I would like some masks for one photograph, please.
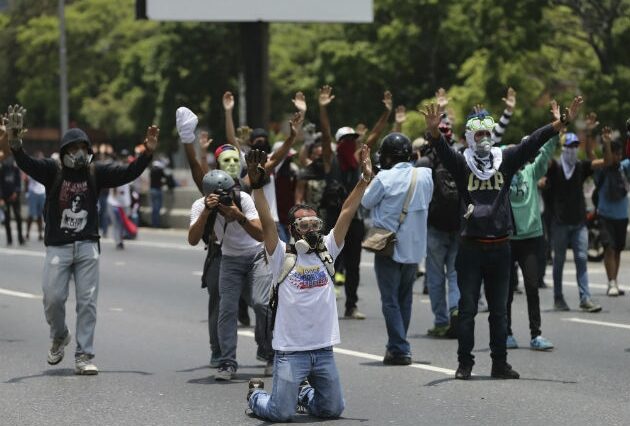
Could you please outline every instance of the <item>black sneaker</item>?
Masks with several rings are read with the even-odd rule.
[[[251,396],[255,390],[260,389],[264,389],[264,382],[262,379],[258,378],[253,378],[249,380],[247,397],[246,398],[246,399],[248,403],[251,397]]]
[[[468,380],[471,378],[472,366],[473,365],[468,365],[461,363],[459,363],[459,365],[457,369],[455,374],[455,378],[461,380]]]
[[[298,402],[296,408],[296,412],[300,414],[308,414],[307,400],[300,399],[300,396],[305,388],[310,386],[310,384],[307,378],[301,382],[299,386],[298,397]]]
[[[222,364],[217,370],[214,376],[216,381],[229,381],[235,376],[236,370],[235,366],[228,364]]]
[[[501,379],[519,379],[520,375],[515,371],[513,370],[511,365],[503,360],[498,362],[492,362],[491,377]]]
[[[559,311],[570,311],[570,309],[563,297],[562,296],[558,298],[554,298],[554,310]]]
[[[459,316],[459,311],[458,309],[454,309],[450,314],[450,320],[449,329],[446,337],[452,339],[456,339],[457,337],[457,332]]]
[[[383,362],[384,365],[393,365],[402,366],[411,365],[412,361],[410,356],[402,355],[395,355],[388,351],[387,351],[384,357]]]

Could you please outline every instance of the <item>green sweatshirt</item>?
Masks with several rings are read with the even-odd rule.
[[[510,188],[510,199],[514,220],[514,234],[511,238],[515,240],[520,240],[538,237],[543,235],[543,231],[537,186],[537,181],[546,174],[549,162],[552,158],[557,146],[558,140],[558,136],[554,136],[542,146],[533,164],[529,163],[517,172],[513,177]]]

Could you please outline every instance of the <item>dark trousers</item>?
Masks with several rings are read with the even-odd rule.
[[[11,210],[12,210],[16,220],[17,228],[18,240],[21,245],[24,241],[22,230],[21,203],[19,197],[14,201],[10,201],[7,199],[5,199],[5,227],[7,242],[7,244],[12,244],[13,241],[10,223],[11,223]]]
[[[477,313],[480,288],[483,280],[485,293],[489,310],[490,345],[492,361],[505,361],[507,357],[506,347],[507,331],[507,300],[509,289],[510,267],[511,254],[509,241],[488,244],[475,242],[468,240],[461,241],[456,263],[456,267],[460,292],[458,330],[458,362],[467,365],[474,365],[474,357],[472,353],[474,345],[475,317]]]
[[[342,268],[345,272],[345,293],[346,297],[345,308],[347,313],[357,306],[358,297],[357,292],[360,279],[361,246],[365,233],[365,229],[363,220],[354,218],[351,223],[345,238],[345,242],[340,261]]]
[[[518,263],[523,273],[525,291],[526,293],[530,331],[532,339],[541,334],[541,326],[540,305],[538,284],[539,278],[539,255],[540,251],[544,250],[544,240],[542,236],[533,238],[521,240],[511,240],[511,248],[512,260]],[[508,295],[507,310],[508,327],[507,325],[508,335],[512,335],[511,322],[511,310],[513,299],[513,287]]]

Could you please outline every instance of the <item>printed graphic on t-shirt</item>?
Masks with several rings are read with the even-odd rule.
[[[500,190],[503,186],[504,182],[504,178],[503,174],[498,170],[492,177],[486,180],[481,180],[472,173],[469,174],[468,185],[468,192],[478,191],[491,190],[489,191]]]
[[[319,266],[305,266],[297,265],[288,276],[288,283],[297,289],[310,289],[320,287],[325,287],[328,283],[328,275],[326,271]]]
[[[59,202],[62,213],[60,227],[65,233],[72,234],[76,234],[81,232],[86,227],[88,218],[87,203],[88,186],[87,182],[74,182],[64,181],[61,187]]]
[[[511,184],[510,190],[513,195],[517,198],[522,198],[527,195],[529,191],[528,182],[522,178],[522,177],[519,173],[513,177]]]

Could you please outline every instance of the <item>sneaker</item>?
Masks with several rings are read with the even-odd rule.
[[[254,391],[260,389],[264,389],[264,382],[262,379],[258,378],[253,378],[249,380],[248,387],[248,392],[246,398],[246,399],[248,403]]]
[[[75,358],[75,375],[98,375],[98,368],[93,364],[91,360],[91,356],[87,354],[82,354]]]
[[[266,365],[264,369],[264,375],[265,377],[269,377],[273,376],[274,367],[274,363],[273,360],[270,360],[266,362]]]
[[[492,362],[491,377],[501,379],[519,379],[520,375],[515,371],[513,370],[511,365],[504,361]]]
[[[602,309],[601,305],[596,304],[590,299],[586,299],[584,302],[580,303],[580,309],[587,312],[592,313],[596,313],[601,311]]]
[[[619,291],[618,286],[615,280],[611,280],[608,285],[607,296],[611,297],[615,297],[619,296]]]
[[[218,368],[220,365],[221,353],[219,352],[212,352],[211,355],[209,366],[212,368]]]
[[[506,349],[514,349],[518,348],[518,346],[517,342],[513,336],[514,335],[508,335],[506,341]]]
[[[412,364],[411,356],[405,355],[395,355],[388,351],[387,350],[383,360],[383,365],[389,365],[404,366]]]
[[[468,380],[471,378],[472,366],[473,365],[468,365],[461,363],[459,363],[459,365],[457,369],[455,374],[455,378],[461,380]]]
[[[619,296],[624,296],[625,294],[625,290],[624,290],[620,288],[618,288],[618,292]]]
[[[539,289],[544,289],[548,288],[548,286],[544,280],[540,280],[538,286]]]
[[[116,247],[117,250],[124,250],[124,244],[121,242],[117,244]]]
[[[230,381],[234,376],[236,372],[236,368],[233,365],[229,364],[222,364],[217,370],[217,371],[214,376],[215,381]]]
[[[310,384],[307,378],[301,382],[299,386],[298,397],[298,402],[296,408],[296,413],[301,414],[308,414],[308,408],[307,404],[308,402],[305,397],[305,399],[304,400],[300,398],[300,394],[301,396],[305,387],[310,387]]]
[[[448,335],[450,329],[450,325],[445,325],[439,326],[437,325],[432,328],[427,330],[427,334],[432,337],[439,338],[446,338]]]
[[[532,350],[545,351],[552,350],[554,347],[552,343],[547,339],[541,336],[536,337],[530,341],[530,347]]]
[[[345,274],[341,272],[336,272],[334,278],[334,284],[337,286],[342,286],[345,284],[346,278]]]
[[[554,310],[559,311],[570,311],[570,309],[563,297],[559,297],[554,299]]]
[[[350,310],[346,310],[344,317],[347,319],[363,320],[367,317],[364,314],[357,310],[359,309],[355,307]]]
[[[69,332],[65,337],[61,339],[53,339],[52,345],[48,353],[47,360],[48,364],[55,365],[59,363],[63,360],[64,354],[64,348],[71,342],[71,336]]]

